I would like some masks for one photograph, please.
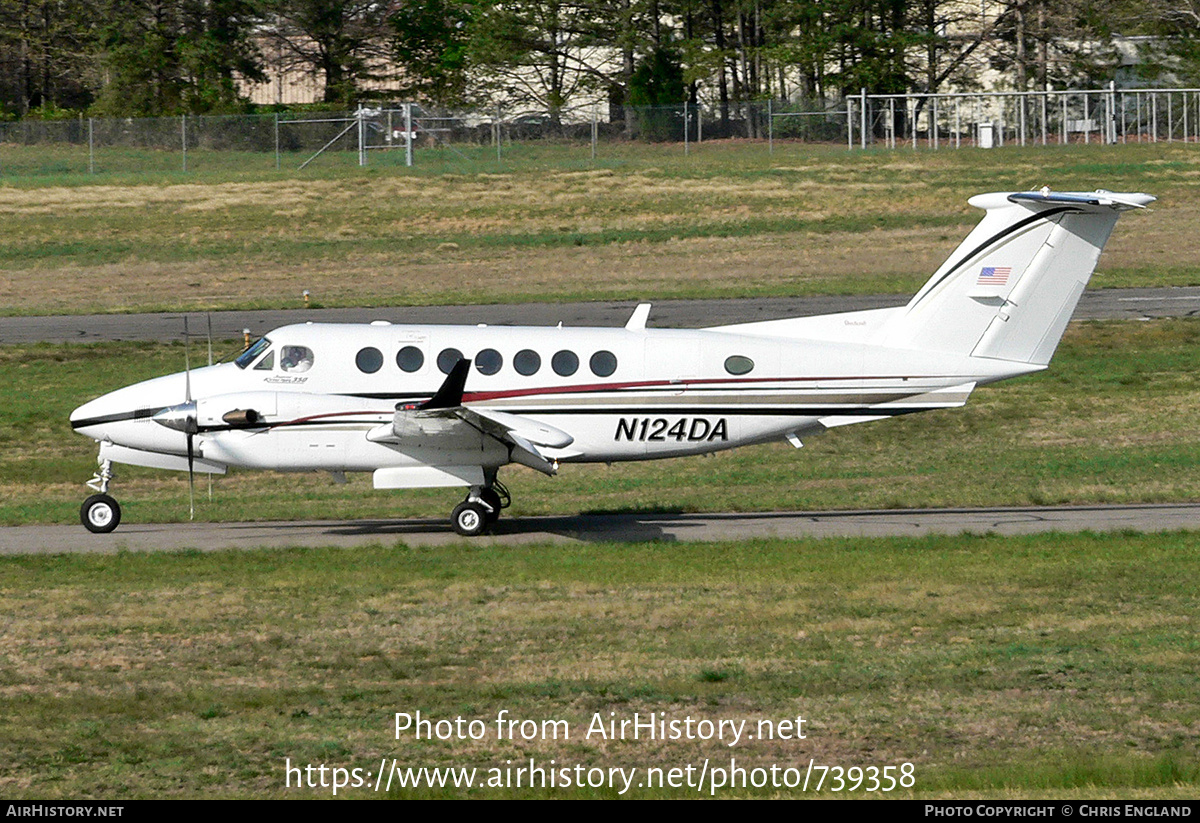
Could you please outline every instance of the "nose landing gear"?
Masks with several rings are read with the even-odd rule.
[[[107,493],[109,484],[115,477],[109,460],[102,460],[99,465],[99,469],[86,485],[97,493],[88,497],[81,506],[80,517],[82,525],[92,533],[109,533],[116,529],[121,520],[121,509],[116,500]]]

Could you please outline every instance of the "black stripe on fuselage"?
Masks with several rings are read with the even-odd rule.
[[[117,422],[151,418],[168,407],[158,407],[156,408],[145,408],[127,412],[123,412],[71,421],[72,429],[77,429]]]

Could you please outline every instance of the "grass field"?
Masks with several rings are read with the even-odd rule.
[[[1200,783],[1195,744],[1200,708],[1195,699],[1198,596],[1195,534],[1166,535],[994,537],[691,544],[411,548],[0,558],[0,647],[0,793],[8,798],[330,796],[332,790],[285,788],[285,762],[376,771],[383,757],[414,767],[508,768],[506,764],[641,769],[695,767],[789,768],[914,765],[915,787],[888,797],[1194,798]],[[681,721],[806,720],[804,740],[605,740],[585,735],[594,718],[630,720],[635,712]],[[478,740],[421,740],[394,732],[394,712],[419,712],[427,719],[482,719],[490,730]],[[494,720],[503,709],[517,720],[567,721],[570,739],[496,739]],[[617,796],[616,789],[396,790],[390,796]],[[625,796],[698,797],[712,790],[637,788]],[[715,796],[800,796],[799,790],[726,788]],[[338,796],[384,796],[361,788]]]
[[[769,155],[762,145],[721,142],[685,157],[671,147],[644,146],[619,159],[579,163],[548,148],[511,158],[489,173],[456,173],[446,167],[325,168],[301,175],[260,170],[6,179],[0,186],[0,314],[299,306],[306,288],[322,306],[840,293],[914,292],[980,216],[965,200],[980,191],[1041,187],[1149,191],[1162,199],[1152,214],[1128,216],[1116,230],[1093,286],[1196,284],[1200,250],[1176,239],[1197,234],[1200,209],[1190,195],[1200,166],[1200,146],[1178,144],[1012,148],[1001,151],[883,152],[786,145]]]

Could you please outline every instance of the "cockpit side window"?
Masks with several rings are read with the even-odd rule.
[[[234,361],[239,368],[245,369],[252,363],[265,351],[270,347],[271,341],[263,336],[240,355]]]
[[[314,358],[312,350],[305,346],[290,345],[282,347],[281,352],[280,364],[281,370],[285,372],[300,373],[308,371],[313,366]]]
[[[271,351],[254,366],[254,370],[272,370],[274,366],[275,355],[275,351]]]

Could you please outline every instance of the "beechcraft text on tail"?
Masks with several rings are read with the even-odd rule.
[[[228,467],[281,471],[371,472],[377,489],[465,486],[468,495],[452,514],[452,526],[462,535],[480,534],[510,501],[498,473],[514,462],[552,476],[574,463],[657,459],[716,451],[783,438],[799,447],[801,438],[843,425],[962,405],[977,386],[1046,369],[1121,211],[1146,207],[1155,198],[1141,193],[1060,193],[1043,191],[983,194],[969,201],[985,211],[984,218],[905,307],[686,330],[646,328],[650,304],[640,304],[623,328],[598,328],[302,324],[275,329],[246,349],[235,361],[191,369],[121,388],[83,405],[71,413],[72,428],[99,443],[99,469],[89,484],[95,492],[81,507],[81,521],[91,532],[110,532],[120,521],[120,508],[109,492],[115,463],[201,473],[224,473]]]

